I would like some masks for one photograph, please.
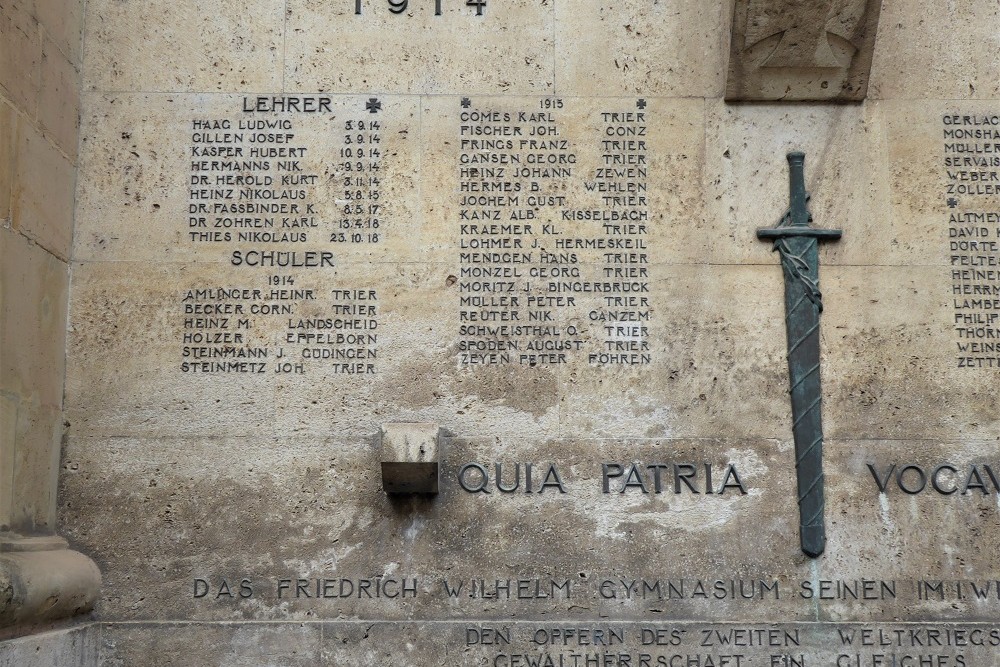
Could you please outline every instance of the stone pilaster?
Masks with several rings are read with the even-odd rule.
[[[70,255],[73,232],[73,202],[79,122],[80,38],[83,6],[78,0],[43,0],[0,7],[0,29],[15,60],[0,72],[0,634],[7,636],[28,633],[43,624],[88,612],[96,600],[101,581],[99,569],[87,556],[69,549],[67,542],[56,534],[56,498],[63,425],[63,395]]]

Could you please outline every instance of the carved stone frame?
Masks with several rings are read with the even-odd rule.
[[[801,101],[860,102],[866,97],[882,0],[735,0],[726,96],[726,101]]]

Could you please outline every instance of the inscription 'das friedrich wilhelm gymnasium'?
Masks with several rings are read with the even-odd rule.
[[[1000,581],[954,580],[808,579],[790,582],[777,579],[657,578],[595,576],[592,580],[583,572],[579,578],[463,579],[447,578],[429,582],[406,576],[376,576],[371,578],[302,576],[260,580],[249,577],[198,577],[193,579],[192,598],[206,601],[220,601],[255,598],[288,599],[361,599],[398,600],[438,595],[453,599],[526,600],[561,600],[584,599],[665,601],[671,600],[718,601],[759,601],[796,599],[871,602],[900,599],[921,601],[1000,600]]]
[[[782,583],[779,579],[694,579],[596,578],[591,589],[590,581],[567,578],[477,579],[443,579],[429,587],[423,587],[416,577],[377,576],[372,578],[338,578],[304,577],[257,581],[248,578],[195,578],[193,582],[193,598],[211,600],[271,597],[278,599],[409,599],[436,592],[448,598],[499,599],[511,600],[582,599],[593,595],[606,600],[626,599],[661,600],[780,600],[792,598],[827,600],[879,601],[904,597],[914,590],[918,599],[946,599],[950,596],[984,599],[1000,596],[1000,583],[923,581],[907,582],[891,580],[864,579],[854,580],[824,579]]]

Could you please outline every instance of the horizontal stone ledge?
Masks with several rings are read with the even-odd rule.
[[[27,538],[23,549],[18,549],[17,540],[5,540],[0,555],[0,627],[6,627],[44,623],[91,612],[98,596],[101,584],[101,573],[93,561],[81,553],[65,548],[65,542],[58,538],[43,540]],[[43,545],[63,548],[42,549]]]

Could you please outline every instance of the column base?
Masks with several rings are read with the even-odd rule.
[[[43,624],[90,612],[96,602],[101,584],[101,574],[95,563],[85,555],[69,549],[66,540],[57,536],[25,537],[13,534],[0,535],[0,628]]]

